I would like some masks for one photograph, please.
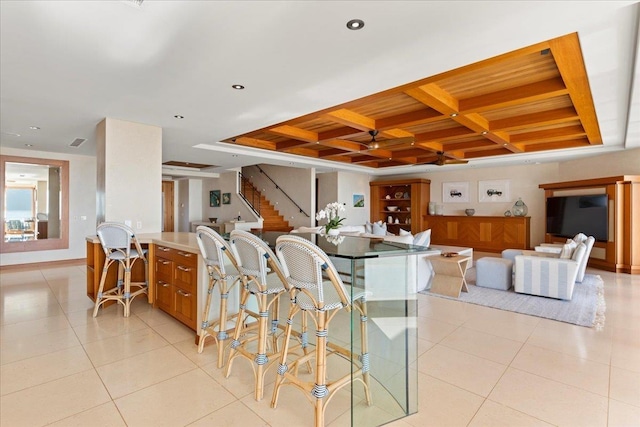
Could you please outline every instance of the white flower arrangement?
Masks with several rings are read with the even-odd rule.
[[[340,235],[333,236],[329,235],[326,235],[325,237],[328,242],[333,244],[337,246],[344,241],[345,237],[346,236]]]
[[[327,206],[316,214],[316,220],[319,221],[326,218],[328,222],[324,226],[326,233],[327,233],[332,229],[338,228],[341,226],[341,222],[347,218],[341,218],[338,213],[346,211],[344,205],[338,202],[334,202],[326,205]]]

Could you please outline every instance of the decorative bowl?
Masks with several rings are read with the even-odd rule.
[[[473,216],[475,212],[475,209],[465,209],[465,214],[468,216]]]
[[[406,207],[406,211],[409,212],[410,212],[411,208],[410,207]]]
[[[217,218],[207,218],[209,219],[211,223],[215,223],[217,222]]]
[[[398,206],[387,206],[386,210],[387,209],[389,211],[394,212],[398,210]]]

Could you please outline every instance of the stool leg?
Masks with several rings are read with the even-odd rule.
[[[292,328],[293,319],[298,310],[293,299],[289,309],[289,313],[287,319],[287,325],[285,329],[283,345],[282,351],[280,355],[280,363],[277,370],[278,375],[277,375],[272,396],[271,405],[272,408],[276,408],[279,395],[279,391],[288,369],[287,363],[287,359]]]
[[[104,264],[100,282],[97,293],[95,297],[95,302],[93,314],[94,319],[97,316],[98,310],[103,301],[102,300],[102,294],[104,290],[104,287],[108,273],[108,270],[111,264],[111,262],[107,259]]]
[[[123,298],[124,312],[124,317],[129,317],[130,312],[131,292],[131,267],[130,262],[128,259],[124,268],[124,292],[122,298]]]
[[[205,306],[203,311],[201,327],[200,328],[198,347],[198,353],[202,353],[206,339],[208,335],[207,328],[209,327],[208,320],[210,315],[210,311],[212,296],[216,281],[213,276],[213,272],[209,270],[209,284],[207,292],[207,296]]]
[[[268,358],[266,352],[267,337],[268,331],[269,311],[267,305],[267,300],[268,296],[264,294],[257,294],[256,296],[259,304],[258,349],[255,360],[256,366],[255,375],[256,373],[255,390],[255,400],[261,400],[263,396],[264,380],[264,365],[268,362]]]
[[[218,358],[217,367],[222,368],[224,364],[224,358],[225,342],[228,337],[227,331],[228,301],[228,297],[229,293],[228,284],[226,277],[223,277],[220,281],[220,301],[219,314],[218,329],[216,337],[217,343]]]
[[[367,327],[368,320],[367,305],[366,301],[362,300],[358,304],[360,308],[361,314],[360,330],[361,334],[361,354],[362,372],[365,391],[366,401],[369,406],[371,405],[370,381],[369,371],[370,367],[370,363],[368,349],[368,325]]]
[[[251,294],[248,290],[246,278],[243,275],[242,282],[243,286],[242,287],[240,307],[232,340],[231,346],[227,360],[227,365],[225,375],[226,379],[230,374],[232,364],[236,354],[236,347],[240,345],[239,338],[242,331],[245,312],[248,299]],[[222,367],[219,360],[219,367]]]
[[[316,363],[315,384],[312,390],[312,394],[315,398],[314,406],[315,408],[315,427],[324,427],[324,398],[328,393],[326,383],[326,357],[327,337],[328,333],[327,326],[327,311],[322,311],[317,314],[316,347]]]

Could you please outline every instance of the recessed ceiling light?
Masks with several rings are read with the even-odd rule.
[[[180,115],[174,115],[174,118],[179,119],[184,119],[184,116]]]
[[[33,145],[31,144],[25,144],[26,147],[33,147]]]
[[[238,90],[242,90],[245,89],[245,86],[238,84],[233,84],[231,87],[234,89]]]
[[[483,135],[487,135],[488,133],[488,131],[482,131],[481,134]]]
[[[36,126],[30,126],[29,129],[34,130],[40,130],[40,127]]]
[[[237,154],[233,154],[232,157],[236,158],[239,156]]]
[[[359,19],[353,19],[349,21],[348,21],[346,25],[348,29],[353,30],[359,30],[363,28],[365,24],[363,20]]]

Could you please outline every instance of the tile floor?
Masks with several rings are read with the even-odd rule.
[[[37,269],[3,270],[0,274],[0,421],[1,427],[38,426],[284,426],[311,425],[312,411],[299,391],[285,386],[277,411],[268,407],[272,384],[265,388],[265,399],[257,403],[252,396],[252,375],[237,368],[228,380],[216,366],[215,350],[208,346],[203,354],[197,354],[193,333],[162,312],[142,303],[135,303],[132,316],[124,320],[121,309],[107,309],[94,320],[91,316],[92,304],[86,296],[84,265]],[[389,424],[395,426],[640,426],[640,277],[589,270],[605,279],[606,325],[601,331],[419,294],[419,413]],[[344,400],[336,399],[330,403],[326,421],[329,426],[347,425],[349,418]]]

